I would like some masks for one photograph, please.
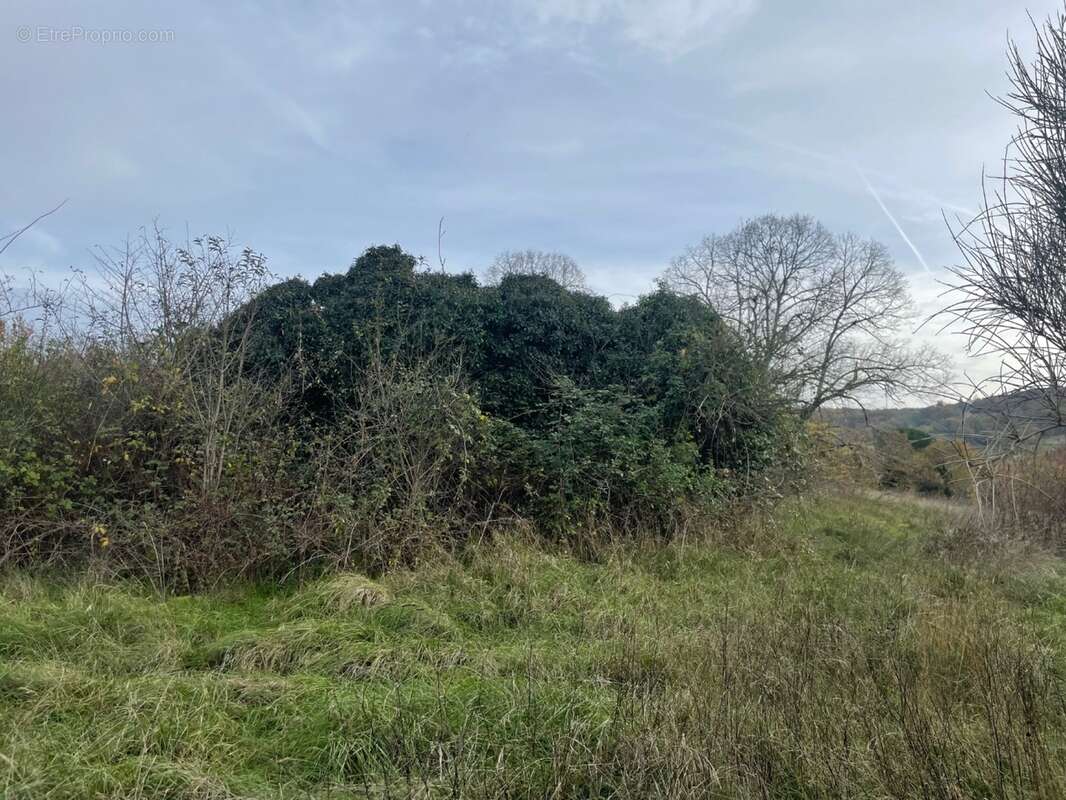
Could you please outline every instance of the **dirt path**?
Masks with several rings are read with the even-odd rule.
[[[965,501],[925,496],[909,493],[903,493],[870,489],[862,491],[864,495],[874,499],[915,506],[957,517],[963,517],[973,512],[973,505]]]

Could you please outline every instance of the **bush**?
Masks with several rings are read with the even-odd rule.
[[[373,569],[412,561],[428,546],[444,544],[461,537],[465,522],[477,511],[470,473],[487,433],[487,420],[454,372],[439,371],[428,361],[405,365],[394,359],[386,362],[375,357],[364,372],[353,403],[329,425],[314,431],[307,478],[316,509],[325,509],[328,523],[345,542],[341,562],[356,560]]]
[[[29,327],[17,323],[5,325],[0,320],[0,516],[29,510],[52,518],[71,508],[78,489],[74,455],[64,434],[65,411],[71,407],[76,390],[65,367],[62,347],[34,344]]]
[[[504,420],[494,422],[495,462],[490,462],[501,496],[558,538],[578,526],[604,526],[618,532],[668,533],[685,503],[698,491],[716,483],[713,473],[701,468],[697,448],[692,439],[664,440],[659,434],[659,413],[622,389],[582,390],[566,379],[558,380],[548,400],[537,409],[537,427],[528,431]]]
[[[967,447],[961,442],[935,438],[914,429],[902,429],[891,431],[875,431],[873,438],[873,448],[879,484],[882,488],[912,491],[926,495],[938,495],[943,497],[966,496],[971,490],[971,482],[965,466]]]
[[[486,412],[531,432],[560,378],[582,389],[605,391],[618,386],[657,411],[656,431],[666,441],[688,437],[696,444],[702,466],[753,473],[776,459],[787,412],[759,374],[744,346],[711,309],[694,299],[659,290],[616,312],[604,298],[569,290],[541,275],[508,275],[497,286],[479,287],[471,276],[416,272],[417,261],[397,247],[372,247],[363,254],[346,274],[323,276],[310,285],[296,280],[276,285],[255,299],[256,326],[251,335],[248,359],[253,368],[280,377],[295,366],[300,390],[289,412],[295,417],[311,416],[327,424],[349,403],[372,352],[411,363],[427,358],[458,372]]]
[[[345,275],[286,281],[267,289],[263,257],[210,237],[177,248],[155,231],[128,251],[103,257],[100,283],[86,288],[78,335],[61,340],[12,324],[0,332],[0,564],[89,560],[115,573],[148,575],[162,587],[197,588],[225,576],[275,578],[299,571],[356,565],[373,571],[415,562],[428,551],[485,535],[504,520],[519,520],[563,543],[599,536],[670,536],[696,505],[705,509],[756,485],[755,478],[793,455],[788,413],[758,381],[744,348],[707,307],[661,290],[618,312],[605,299],[564,289],[544,276],[511,275],[493,287],[479,287],[472,277],[419,273],[416,261],[397,247],[371,247]]]

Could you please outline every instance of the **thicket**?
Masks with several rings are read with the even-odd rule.
[[[473,276],[428,272],[398,247],[371,247],[346,273],[271,284],[262,255],[207,237],[177,248],[157,231],[120,251],[100,252],[100,273],[83,281],[62,315],[52,308],[47,329],[11,314],[0,321],[0,564],[65,562],[88,557],[116,572],[146,574],[164,586],[195,587],[225,575],[264,577],[346,564],[378,570],[504,527],[522,526],[559,540],[580,543],[620,536],[669,536],[731,498],[769,488],[770,475],[795,452],[791,416],[759,378],[743,345],[710,308],[662,288],[617,311],[603,297],[566,289],[544,276],[510,274],[494,286],[480,286]]]
[[[977,457],[975,449],[961,441],[933,437],[912,427],[898,430],[874,430],[872,437],[878,484],[881,488],[911,491],[924,495],[935,495],[949,498],[972,493],[972,483],[966,465]]]
[[[881,428],[872,426],[859,430],[818,421],[806,425],[804,438],[806,483],[818,483],[840,488],[910,492],[920,495],[960,499],[973,497],[976,468],[986,460],[983,450],[961,440],[935,436],[916,428]]]

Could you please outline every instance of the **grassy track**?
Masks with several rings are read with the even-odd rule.
[[[613,551],[594,564],[512,541],[482,548],[467,558],[373,580],[349,574],[286,590],[246,586],[195,597],[157,598],[137,587],[55,582],[11,574],[0,580],[0,798],[684,797],[876,798],[1059,797],[1066,795],[1066,567],[1054,558],[996,548],[974,555],[932,510],[867,497],[789,505],[769,521],[717,536],[715,542]]]

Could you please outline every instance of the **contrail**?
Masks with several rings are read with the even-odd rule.
[[[899,223],[889,210],[873,186],[859,167],[855,164],[855,169],[868,190],[892,224],[928,274],[933,274],[924,258],[912,241],[905,232]]]

